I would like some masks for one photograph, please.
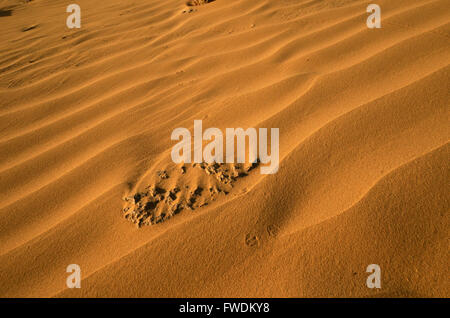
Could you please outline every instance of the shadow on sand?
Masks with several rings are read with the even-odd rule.
[[[11,16],[12,14],[12,10],[2,9],[0,9],[0,17]]]

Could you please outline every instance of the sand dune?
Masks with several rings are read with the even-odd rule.
[[[378,0],[382,13],[382,29],[368,29],[366,23],[368,1],[348,0],[207,1],[149,0],[75,1],[82,9],[81,29],[66,28],[66,0],[0,0],[0,254],[0,297],[448,297],[449,182],[450,16],[448,0]],[[204,127],[280,128],[280,171],[267,176],[245,164],[238,168],[227,166],[175,165],[171,159],[171,132],[178,127],[193,129],[194,120],[202,120]],[[66,288],[66,266],[78,263],[82,270],[82,289]],[[368,289],[366,266],[379,263],[383,273],[382,289]],[[139,222],[147,202],[153,214]]]

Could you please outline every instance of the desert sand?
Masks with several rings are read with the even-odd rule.
[[[218,0],[202,5],[187,5],[185,0],[114,0],[108,1],[74,0],[81,8],[81,28],[69,29],[66,24],[68,0],[0,0],[0,297],[449,297],[449,228],[450,8],[448,0],[275,0]],[[276,127],[280,129],[280,164],[278,173],[264,175],[244,164],[235,171],[236,178],[228,179],[221,169],[235,169],[226,165],[175,165],[171,160],[171,133],[177,126],[192,129],[194,120],[203,120],[203,127]],[[382,8],[382,29],[368,29],[366,5],[375,2]],[[369,289],[366,284],[368,264],[380,265],[382,289]],[[68,289],[66,266],[77,263],[81,269],[81,288]],[[142,207],[134,210],[144,196],[146,207],[168,213],[143,217]]]

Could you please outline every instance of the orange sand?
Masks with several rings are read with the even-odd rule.
[[[368,29],[366,7],[374,1],[336,0],[217,0],[205,5],[188,7],[183,0],[102,1],[76,0],[82,10],[82,29],[66,28],[66,7],[70,2],[59,0],[0,0],[0,297],[448,297],[449,223],[450,8],[448,0],[376,0],[382,9],[382,29]],[[204,127],[280,127],[280,169],[275,175],[261,175],[258,169],[239,179],[228,195],[221,194],[206,206],[187,209],[158,225],[137,227],[124,217],[124,197],[141,190],[154,182],[157,170],[170,169],[171,131],[178,126],[192,129],[194,119],[202,119]],[[186,175],[165,179],[167,189],[209,183],[198,169],[189,165]],[[366,288],[366,266],[378,263],[382,270],[382,289]],[[81,289],[66,288],[66,266],[77,263],[82,269]]]

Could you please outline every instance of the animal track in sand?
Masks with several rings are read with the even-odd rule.
[[[276,225],[270,225],[267,227],[267,231],[269,235],[269,236],[274,237],[276,237],[278,235],[279,231],[279,227]]]
[[[156,171],[157,181],[144,189],[124,198],[126,203],[123,209],[124,217],[138,227],[157,224],[167,220],[178,214],[183,210],[194,210],[206,206],[220,197],[227,195],[233,190],[234,183],[239,179],[246,176],[259,165],[259,162],[248,164],[244,164],[194,163],[189,166],[183,165],[177,169],[172,171],[168,174],[165,170]],[[176,185],[168,186],[172,175],[176,180]],[[195,180],[193,185],[190,181]]]
[[[255,247],[259,246],[259,240],[257,236],[250,233],[246,235],[245,240],[245,244],[250,247]]]

